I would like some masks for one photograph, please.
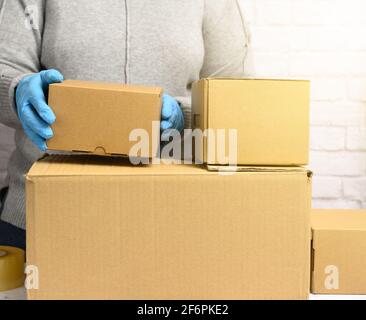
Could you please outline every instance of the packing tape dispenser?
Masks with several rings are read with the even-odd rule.
[[[14,289],[23,286],[25,277],[24,271],[25,255],[24,251],[21,249],[5,246],[0,246],[0,291],[6,291]]]

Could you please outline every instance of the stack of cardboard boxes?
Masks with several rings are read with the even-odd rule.
[[[267,299],[306,299],[309,293],[310,277],[311,234],[310,229],[311,173],[303,166],[308,163],[309,135],[309,81],[230,79],[204,79],[194,84],[192,108],[194,127],[203,131],[209,129],[226,133],[234,128],[237,142],[235,167],[228,156],[222,161],[213,145],[213,135],[205,135],[195,155],[197,162],[204,164],[144,165],[132,166],[126,158],[85,155],[55,155],[46,157],[35,164],[26,177],[27,207],[27,264],[37,268],[40,287],[28,290],[30,299]],[[150,134],[151,121],[160,119],[161,91],[157,89],[120,87],[67,81],[51,87],[49,104],[53,107],[58,118],[54,128],[55,138],[49,145],[51,149],[109,154],[127,154],[130,146],[126,129],[145,128]],[[224,138],[226,155],[230,143],[226,134]],[[158,135],[151,134],[151,145],[159,139]],[[78,116],[88,107],[87,118]],[[148,155],[153,156],[156,151],[153,147]],[[125,106],[135,106],[127,110]]]

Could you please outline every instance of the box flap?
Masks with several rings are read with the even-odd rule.
[[[203,80],[212,81],[232,80],[236,80],[253,81],[251,80],[260,81],[288,81],[305,82],[309,82],[310,84],[310,80],[300,79],[282,79],[264,78],[228,78],[223,77],[219,78],[207,78]]]
[[[313,232],[324,230],[330,231],[347,230],[366,231],[366,210],[313,210],[311,216],[311,220],[312,228]]]
[[[78,88],[98,90],[109,90],[126,92],[130,92],[148,94],[152,94],[159,95],[163,93],[163,89],[158,87],[151,87],[136,85],[130,85],[114,83],[102,82],[91,81],[73,80],[66,80],[61,83],[53,84],[50,86],[57,87],[62,86],[60,87]]]
[[[93,155],[75,155],[71,156],[67,155],[51,155],[45,157],[33,165],[27,175],[28,178],[37,177],[49,177],[54,176],[58,177],[63,176],[97,176],[146,175],[163,175],[182,174],[186,175],[203,174],[208,174],[207,170],[201,167],[192,165],[179,166],[157,165],[142,165],[136,166],[131,164],[127,158],[113,157],[108,157]]]
[[[179,174],[186,175],[217,175],[219,170],[207,169],[207,167],[187,164],[185,165],[145,165],[135,166],[129,163],[128,158],[112,157],[108,157],[93,155],[49,155],[35,163],[27,174],[28,178],[38,177],[65,176],[84,176],[97,175],[101,176],[140,175],[175,175]],[[303,168],[290,167],[286,168],[274,167],[241,167],[235,172],[244,172],[251,174],[277,173],[279,172],[291,174],[305,174],[309,175],[307,169]]]

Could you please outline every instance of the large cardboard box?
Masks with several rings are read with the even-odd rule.
[[[94,153],[105,155],[129,155],[132,146],[137,143],[130,138],[130,133],[135,129],[143,129],[149,136],[149,145],[148,152],[138,155],[145,158],[153,157],[157,155],[160,138],[160,128],[159,124],[161,111],[162,88],[135,86],[120,84],[67,80],[62,83],[50,85],[48,103],[55,112],[57,120],[53,126],[54,136],[48,143],[49,150]],[[153,129],[153,121],[157,122],[155,131]]]
[[[230,129],[237,130],[237,155],[233,157],[238,165],[282,165],[286,166],[299,165],[304,165],[308,164],[309,144],[309,117],[310,81],[283,80],[236,79],[203,79],[194,83],[192,93],[193,127],[204,131],[211,128],[213,135],[209,135],[204,138],[200,148],[196,153],[196,158],[205,163],[227,165],[230,161]],[[218,149],[224,144],[219,142],[219,131],[223,129],[225,133],[225,150],[226,159],[221,160],[218,155]]]
[[[314,294],[366,294],[366,210],[314,210],[312,214],[312,230],[313,236],[312,245],[313,249],[312,276],[312,284],[311,289]]]
[[[246,172],[224,175],[191,165],[160,165],[129,167],[121,158],[77,157],[54,156],[43,159],[32,167],[26,178],[27,204],[27,264],[38,267],[39,279],[39,290],[29,290],[29,299],[276,299],[307,299],[310,283],[310,176],[305,169],[282,168],[281,171]]]

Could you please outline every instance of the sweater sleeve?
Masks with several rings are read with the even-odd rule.
[[[244,77],[244,69],[249,43],[249,36],[238,0],[205,0],[205,4],[203,26],[203,35],[205,52],[204,61],[200,74],[200,78],[217,77]],[[191,128],[191,97],[176,97],[181,106],[184,113],[186,128]]]
[[[0,8],[0,102],[0,122],[8,126],[15,128],[20,126],[16,111],[15,98],[15,90],[20,80],[27,74],[39,72],[41,68],[40,64],[41,44],[43,25],[44,8],[45,0],[2,0],[2,4]]]
[[[205,50],[205,57],[200,76],[201,78],[214,77],[240,77],[244,76],[244,66],[249,44],[248,34],[238,0],[205,0],[205,12],[203,30]]]

